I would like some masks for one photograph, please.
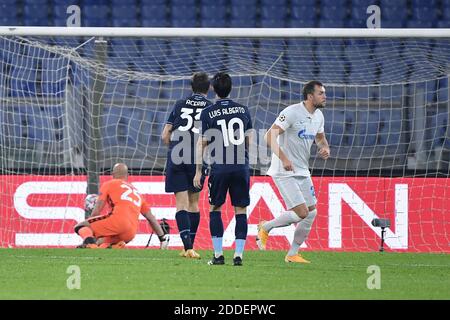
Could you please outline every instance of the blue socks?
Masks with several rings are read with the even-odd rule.
[[[194,245],[194,242],[197,231],[199,225],[200,219],[200,212],[188,212],[190,223],[190,235],[192,246]]]
[[[221,212],[219,211],[213,211],[211,212],[210,213],[210,231],[212,239],[214,250],[216,257],[217,257],[223,254],[222,242],[224,230],[223,226],[223,222],[221,216]]]
[[[188,213],[186,210],[181,210],[177,212],[175,216],[180,235],[182,241],[184,246],[184,249],[187,250],[192,249],[193,247],[190,235],[190,221]]]
[[[244,250],[248,229],[247,214],[237,214],[235,217],[236,221],[235,232],[235,257],[238,256],[242,258],[242,255]]]

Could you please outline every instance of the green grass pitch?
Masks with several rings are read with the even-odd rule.
[[[208,266],[207,262],[211,255],[211,251],[198,251],[202,256],[202,260],[188,260],[178,256],[178,250],[142,250],[126,249],[122,250],[56,249],[0,249],[0,299],[131,299],[194,300],[217,299],[221,300],[248,299],[252,300],[357,299],[450,299],[450,254],[426,254],[392,253],[307,252],[303,255],[313,263],[308,265],[288,264],[284,262],[285,251],[246,251],[244,257],[244,267],[232,267],[232,251],[225,251],[226,266]],[[367,280],[373,274],[366,271],[371,264],[380,267],[381,289],[367,289]],[[67,279],[73,274],[67,272],[71,265],[79,266],[81,288],[68,290]]]

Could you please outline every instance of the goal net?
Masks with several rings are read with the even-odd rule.
[[[302,100],[301,90],[304,83],[315,78],[326,87],[325,132],[331,148],[331,158],[325,161],[317,157],[314,145],[310,162],[318,205],[318,215],[304,250],[378,250],[382,230],[370,223],[375,218],[387,218],[392,224],[386,231],[385,245],[388,250],[449,252],[450,230],[449,200],[450,116],[449,112],[450,32],[446,37],[420,36],[390,37],[387,31],[379,36],[311,35],[298,29],[296,36],[283,30],[271,37],[252,35],[250,28],[244,35],[238,30],[228,29],[229,37],[212,37],[206,33],[196,36],[146,36],[144,28],[141,36],[116,36],[110,32],[92,37],[78,33],[72,36],[55,36],[11,34],[3,30],[0,39],[1,72],[0,77],[0,158],[1,182],[0,221],[0,246],[74,246],[81,240],[73,232],[73,225],[86,217],[83,209],[85,194],[97,193],[99,184],[109,179],[110,170],[116,162],[124,162],[130,167],[131,179],[148,201],[158,219],[167,218],[172,228],[171,248],[181,246],[175,222],[175,197],[164,193],[164,174],[167,151],[161,140],[162,130],[175,101],[191,95],[190,79],[194,71],[204,71],[211,75],[224,70],[233,77],[232,99],[249,107],[256,134],[250,157],[252,173],[251,203],[248,209],[249,230],[246,248],[255,249],[256,226],[260,220],[273,219],[285,210],[284,203],[270,177],[264,176],[271,160],[262,138],[282,109]],[[211,249],[207,191],[201,194],[201,220],[195,246],[200,249]],[[273,230],[267,249],[287,249],[293,236],[294,226]],[[224,248],[234,247],[234,211],[228,203],[222,212],[225,227]],[[130,245],[140,247],[147,244],[151,230],[143,220],[138,234]],[[152,237],[150,247],[159,245],[157,237]],[[213,91],[207,96],[214,101]]]

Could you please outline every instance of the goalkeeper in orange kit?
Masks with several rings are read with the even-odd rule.
[[[157,234],[161,243],[161,249],[166,249],[168,245],[169,237],[160,226],[151,211],[149,206],[137,191],[133,185],[127,182],[128,176],[128,169],[126,165],[122,163],[118,163],[113,168],[112,175],[113,179],[103,184],[100,190],[100,194],[92,213],[91,217],[75,226],[74,230],[79,236],[83,238],[83,242],[78,248],[122,248],[135,237],[138,229],[139,221],[139,214],[142,214],[148,221],[152,228]],[[105,215],[100,214],[107,202],[112,209],[111,212]]]

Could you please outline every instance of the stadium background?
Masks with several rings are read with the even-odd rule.
[[[260,40],[247,41],[256,65],[261,61],[265,46],[272,48],[277,44],[284,55],[280,72],[297,80],[303,81],[315,77],[324,82],[345,84],[349,86],[327,86],[329,100],[335,101],[334,107],[325,109],[326,129],[331,146],[338,146],[334,161],[327,164],[312,156],[315,176],[361,176],[364,182],[367,176],[383,177],[416,176],[445,179],[432,182],[433,191],[410,212],[414,217],[432,207],[431,214],[413,224],[411,233],[423,238],[428,229],[437,235],[423,241],[423,247],[413,246],[414,251],[448,251],[448,217],[444,208],[448,208],[448,161],[450,142],[448,135],[449,83],[445,68],[428,71],[433,76],[422,81],[424,61],[408,58],[408,53],[400,46],[387,57],[385,44],[381,41],[355,40],[350,39],[333,41],[308,40],[312,64],[299,64],[292,60],[289,49],[295,40]],[[0,6],[0,25],[66,26],[67,5],[78,4],[81,8],[81,26],[92,27],[226,27],[366,28],[367,6],[375,4],[381,7],[383,28],[450,28],[450,0],[362,1],[311,1],[225,1],[171,1],[17,1],[3,0]],[[2,172],[10,183],[3,202],[8,211],[3,216],[2,246],[12,244],[18,225],[28,233],[43,231],[36,221],[24,220],[11,210],[18,179],[12,178],[15,173],[49,174],[50,179],[59,180],[58,174],[85,173],[84,166],[67,165],[64,130],[64,111],[58,101],[64,98],[65,82],[51,83],[53,79],[63,79],[51,59],[39,59],[44,50],[27,52],[19,45],[14,50],[21,51],[20,60],[9,53],[8,41],[1,39],[2,54],[1,95],[6,102],[1,109]],[[106,83],[107,91],[126,96],[141,97],[167,101],[167,107],[154,109],[150,106],[142,113],[136,112],[134,103],[109,108],[101,120],[105,162],[100,166],[106,170],[116,161],[122,159],[131,165],[134,175],[163,173],[166,149],[161,144],[159,136],[173,101],[190,92],[189,80],[174,80],[169,84],[162,82],[143,91],[131,84]],[[208,57],[199,55],[174,68],[170,61],[178,59],[179,52],[186,48],[199,51],[201,41],[185,42],[158,39],[158,46],[140,39],[113,39],[108,49],[107,64],[127,70],[147,71],[155,69],[162,74],[189,74],[200,69]],[[416,156],[412,132],[417,91],[422,94],[423,105],[427,107],[424,150],[427,161],[419,166],[410,166],[407,158]],[[295,87],[272,78],[270,85],[260,87],[261,95],[269,97],[273,104],[299,101],[301,86]],[[431,61],[450,60],[450,52],[433,41],[420,43],[418,55],[429,57]],[[391,184],[384,189],[384,182],[370,186],[365,181],[362,189],[370,194],[365,199],[372,208],[392,206],[392,199],[368,199],[379,190],[393,190]],[[348,248],[354,250],[369,250],[377,247],[377,238],[368,239],[363,231]],[[381,62],[373,68],[367,68],[361,77],[361,58],[353,56],[355,46],[367,46],[366,58]],[[264,128],[274,120],[276,112],[257,113],[253,108],[255,128]],[[382,101],[387,107],[369,111],[358,109],[362,102]],[[237,86],[245,88],[261,80],[250,75],[237,78]],[[68,226],[46,221],[45,230],[69,231]],[[88,45],[80,50],[82,57],[93,58],[93,47]],[[386,72],[381,61],[387,58],[397,68]],[[86,151],[86,137],[79,136],[78,151]],[[81,45],[85,39],[64,39],[72,46]],[[333,67],[329,69],[330,48],[338,53],[333,59]],[[41,105],[23,103],[29,97],[36,97]],[[142,130],[136,125],[143,117],[149,126]],[[360,161],[361,153],[375,155],[372,159]],[[226,70],[227,58],[224,54],[223,65],[212,67]],[[317,236],[326,226],[326,221],[316,229]],[[275,93],[270,89],[275,86],[285,88]],[[207,237],[206,215],[202,229]],[[328,244],[319,244],[312,249],[326,248]],[[387,81],[394,83],[387,88],[380,85]],[[354,86],[363,84],[365,90],[356,90]],[[361,230],[365,229],[361,224],[350,231]],[[327,182],[319,183],[319,188],[328,187]],[[284,248],[288,242],[280,242],[278,248]],[[106,96],[104,101],[113,100],[115,96]],[[262,168],[258,167],[253,171],[257,176]],[[37,200],[49,205],[45,197]],[[444,150],[437,159],[436,150]],[[53,206],[61,200],[52,198]],[[159,62],[151,64],[156,55]],[[246,92],[233,93],[242,97]],[[73,78],[78,78],[74,68]],[[42,70],[54,70],[50,74]],[[208,207],[203,199],[203,208]]]

